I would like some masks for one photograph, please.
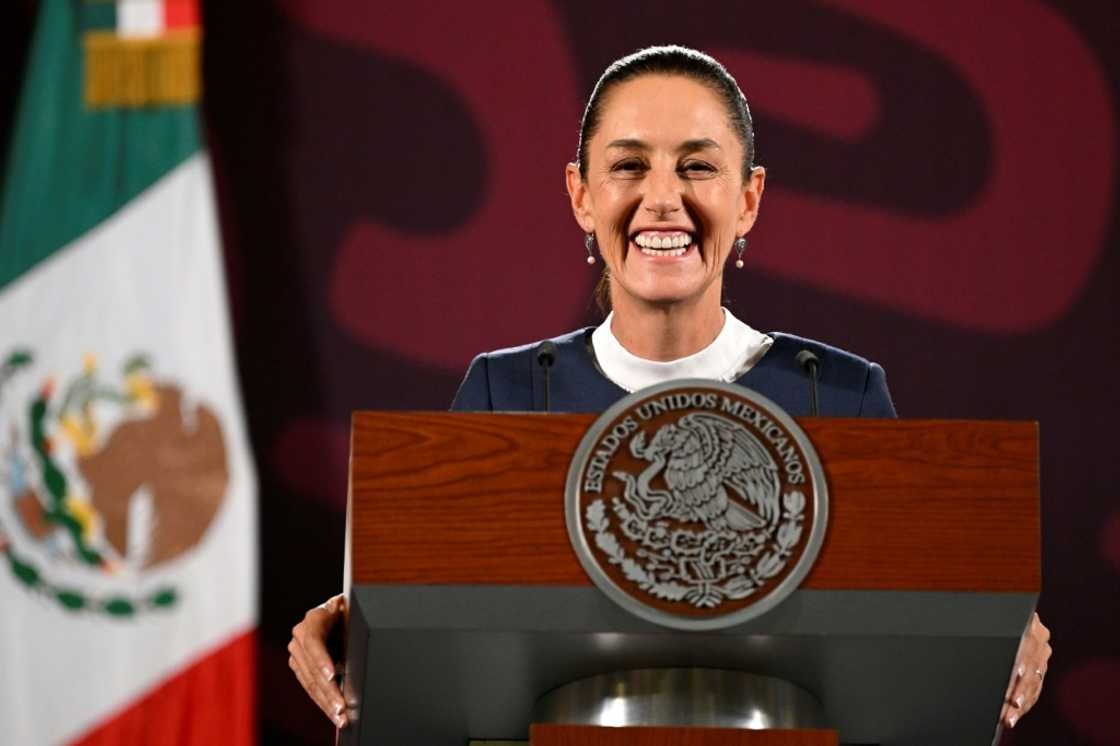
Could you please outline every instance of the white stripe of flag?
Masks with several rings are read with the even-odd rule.
[[[117,32],[120,36],[131,37],[148,37],[161,35],[165,28],[164,0],[117,0]]]

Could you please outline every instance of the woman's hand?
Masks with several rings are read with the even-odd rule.
[[[1051,633],[1041,622],[1036,612],[1021,641],[1001,714],[1001,721],[1009,727],[1014,727],[1024,714],[1030,710],[1039,699],[1052,650],[1049,642]]]
[[[303,620],[294,627],[288,649],[290,653],[289,665],[308,694],[339,729],[345,727],[348,721],[343,696],[335,680],[335,667],[326,647],[327,636],[345,612],[346,600],[343,595],[338,595],[307,612]]]

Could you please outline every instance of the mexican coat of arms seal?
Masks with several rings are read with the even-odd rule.
[[[622,399],[603,414],[584,436],[568,472],[566,503],[567,526],[575,551],[592,580],[613,600],[641,618],[678,629],[715,629],[742,623],[771,609],[794,590],[808,573],[823,541],[828,511],[827,486],[818,457],[805,433],[783,410],[763,396],[739,386],[700,380],[681,380],[647,388]]]

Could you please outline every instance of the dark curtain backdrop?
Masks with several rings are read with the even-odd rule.
[[[768,187],[744,272],[728,271],[726,302],[755,328],[796,332],[852,349],[884,365],[901,416],[1028,419],[1041,421],[1044,581],[1040,612],[1053,632],[1055,653],[1043,699],[1005,744],[1120,744],[1114,704],[1120,688],[1120,512],[1116,444],[1120,214],[1117,191],[1120,12],[1112,1],[899,3],[889,0],[763,3],[576,0],[479,3],[286,0],[275,2],[210,2],[205,6],[207,117],[220,195],[242,383],[261,482],[261,734],[266,743],[328,743],[331,729],[300,692],[286,665],[289,630],[306,609],[340,589],[348,422],[352,409],[445,408],[474,352],[550,336],[598,320],[590,299],[596,270],[589,270],[562,186],[562,165],[573,156],[582,104],[604,64],[643,45],[676,41],[709,51],[725,62],[751,99]],[[12,11],[0,83],[14,96],[34,3],[24,1]]]
[[[1120,515],[1116,439],[1120,217],[1117,198],[1118,13],[1113,3],[961,2],[700,3],[519,0],[505,3],[370,3],[363,0],[291,0],[273,5],[213,2],[207,7],[209,123],[222,196],[243,383],[262,484],[262,732],[269,741],[326,743],[330,728],[304,700],[286,666],[288,632],[301,613],[340,587],[348,418],[354,408],[446,408],[473,353],[541,338],[598,320],[590,298],[594,280],[563,190],[562,167],[574,154],[579,116],[594,80],[609,60],[650,43],[679,42],[711,51],[736,74],[755,110],[760,161],[769,168],[769,185],[744,272],[728,271],[727,303],[750,324],[828,340],[883,363],[902,416],[1040,420],[1043,462],[1044,580],[1041,613],[1054,632],[1056,656],[1044,698],[1008,744],[1120,744],[1113,703],[1120,688]]]

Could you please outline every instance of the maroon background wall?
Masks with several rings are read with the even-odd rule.
[[[300,693],[286,666],[288,632],[304,610],[340,588],[348,416],[356,408],[444,408],[474,352],[552,335],[598,319],[589,297],[594,280],[563,193],[562,166],[574,153],[580,110],[595,78],[609,60],[649,43],[680,42],[713,52],[736,74],[755,111],[760,161],[769,168],[768,188],[744,272],[729,271],[726,302],[751,325],[825,339],[883,363],[902,416],[1040,419],[1043,451],[1044,582],[1040,613],[1053,631],[1055,655],[1042,701],[1005,744],[1120,744],[1113,703],[1120,688],[1120,511],[1116,444],[1120,214],[1116,185],[1120,51],[1114,2],[897,3],[886,0],[766,3],[693,3],[523,0],[504,4],[341,0],[208,3],[206,65],[209,126],[221,197],[242,380],[261,481],[262,567],[261,733],[267,743],[326,743],[331,729]],[[6,33],[0,81],[6,127],[35,3],[23,1]]]

